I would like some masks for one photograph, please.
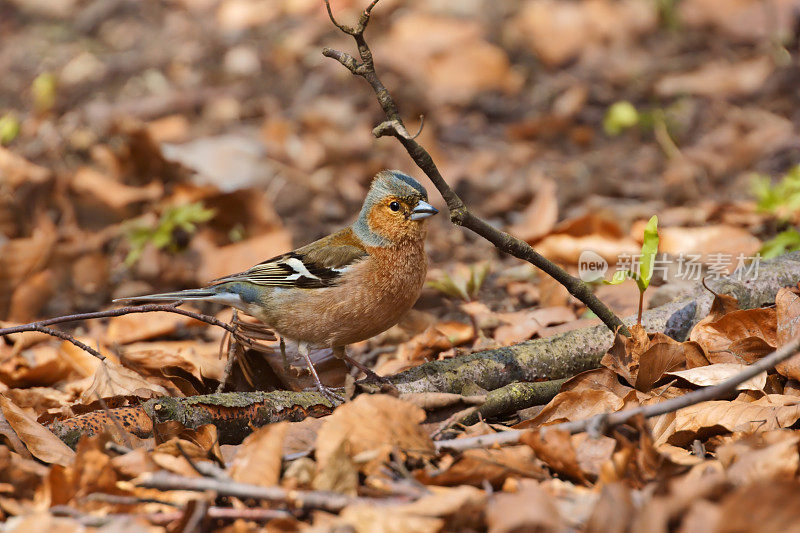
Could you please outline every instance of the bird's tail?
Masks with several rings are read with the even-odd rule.
[[[158,301],[200,300],[211,301],[218,300],[220,295],[218,290],[213,287],[207,287],[209,288],[190,289],[178,291],[120,298],[112,301],[117,302],[126,302],[133,303],[137,302]]]

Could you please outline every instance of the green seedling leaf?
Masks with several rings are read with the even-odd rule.
[[[639,114],[635,107],[628,101],[621,101],[613,104],[608,110],[603,121],[603,128],[608,135],[617,136],[625,130],[636,125],[639,121]]]
[[[658,220],[655,214],[648,222],[645,228],[642,249],[641,249],[640,272],[636,279],[640,291],[644,292],[649,285],[652,276],[654,260],[658,249],[659,239],[657,229],[657,224]]]
[[[780,233],[763,244],[760,254],[763,259],[769,259],[791,252],[800,250],[800,233],[795,229],[789,229]]]
[[[633,272],[620,270],[614,273],[610,281],[603,280],[603,283],[607,285],[617,285],[625,281],[630,278],[634,278]]]
[[[20,123],[14,114],[8,113],[0,117],[0,145],[6,145],[10,143],[19,135],[20,129]]]

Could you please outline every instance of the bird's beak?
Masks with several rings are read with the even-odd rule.
[[[438,210],[431,205],[424,201],[420,200],[411,212],[410,220],[420,220],[429,217],[438,213]]]

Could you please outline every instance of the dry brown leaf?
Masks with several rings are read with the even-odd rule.
[[[431,455],[434,449],[431,439],[420,425],[425,419],[425,412],[419,407],[387,395],[362,395],[336,409],[332,415],[327,418],[318,433],[316,455],[320,469],[324,468],[338,447],[344,443],[349,457],[358,458],[362,471],[372,472],[388,459],[391,452],[396,451],[415,457]]]
[[[667,372],[667,375],[679,377],[695,385],[698,385],[703,387],[715,385],[729,378],[742,372],[748,366],[734,363],[717,363],[711,365],[676,371]],[[766,371],[738,385],[736,390],[763,390],[766,385],[767,375]]]
[[[437,533],[441,531],[445,523],[442,519],[409,514],[398,510],[392,507],[379,507],[361,504],[353,504],[342,510],[333,530],[340,529],[357,533],[401,533],[405,531],[411,531],[423,533]]]
[[[285,252],[292,249],[291,237],[286,229],[276,228],[271,231],[236,243],[221,247],[217,247],[208,242],[198,249],[201,255],[201,261],[197,277],[199,283],[206,283],[211,280],[227,275],[233,272],[241,272],[262,261],[267,257],[271,257]],[[201,242],[197,238],[193,241]]]
[[[775,299],[776,306],[777,336],[777,346],[781,347],[800,334],[800,297],[795,291],[785,288],[781,288],[778,292]],[[800,358],[795,356],[787,360],[776,365],[777,372],[791,379],[796,379],[800,378]]]
[[[626,43],[656,28],[658,19],[654,6],[645,3],[633,1],[613,2],[606,0],[597,0],[575,3],[550,0],[536,0],[525,3],[516,20],[515,29],[519,36],[544,63],[552,67],[560,65],[585,53],[602,50],[610,43]]]
[[[800,419],[800,403],[796,398],[772,394],[751,402],[737,400],[731,401],[708,401],[680,409],[676,412],[674,433],[668,437],[667,442],[677,445],[684,445],[696,438],[717,433],[721,431],[751,433],[758,431],[766,431],[788,427]]]
[[[437,329],[437,327],[431,326],[421,333],[415,336],[409,341],[401,345],[396,354],[396,359],[406,362],[410,365],[415,365],[432,360],[441,352],[451,349],[453,345],[447,336]]]
[[[301,421],[289,423],[289,427],[283,441],[282,455],[286,455],[310,451],[314,450],[318,432],[325,420],[321,418],[308,417]]]
[[[601,360],[602,365],[614,371],[639,391],[646,392],[650,390],[654,384],[660,380],[666,372],[685,368],[688,360],[698,360],[698,346],[694,343],[680,343],[661,333],[648,334],[644,328],[638,325],[630,327],[631,337],[617,335],[611,348]]]
[[[557,222],[558,214],[558,203],[556,193],[556,185],[554,181],[546,178],[536,180],[536,194],[533,200],[524,211],[520,221],[510,228],[510,233],[530,243],[534,242],[551,231]]]
[[[164,194],[163,185],[160,181],[153,181],[142,187],[137,187],[126,185],[105,174],[88,167],[82,167],[75,172],[70,185],[75,192],[92,196],[96,199],[112,209],[119,210],[132,203],[160,199]]]
[[[482,521],[487,498],[483,490],[467,485],[452,488],[436,486],[427,486],[428,492],[415,501],[407,504],[397,505],[397,509],[403,512],[419,516],[440,517],[446,520],[445,530],[452,531],[462,531],[469,528]]]
[[[797,447],[800,437],[796,431],[784,430],[775,430],[747,437],[743,439],[722,445],[716,451],[716,456],[725,467],[729,480],[738,485],[744,485],[761,480],[768,481],[775,479],[793,479],[800,465],[800,458]]]
[[[105,399],[117,397],[135,397],[147,399],[169,395],[166,389],[159,385],[151,383],[132,370],[105,360],[96,370],[93,380],[88,389],[83,392],[79,402],[85,405],[95,402],[98,398]]]
[[[800,484],[795,480],[770,480],[746,485],[723,498],[719,505],[721,518],[715,533],[739,533],[745,531],[753,531],[774,533],[795,532],[800,521]]]
[[[755,93],[760,90],[766,80],[772,73],[775,67],[773,62],[769,57],[763,56],[732,63],[724,60],[712,61],[691,72],[669,74],[657,81],[654,88],[656,93],[663,97],[690,94],[719,98],[743,96]]]
[[[500,492],[493,496],[489,501],[486,508],[486,519],[489,533],[515,533],[525,531],[535,531],[541,533],[552,533],[563,531],[564,525],[554,498],[549,493],[542,489],[539,483],[531,480],[521,480],[519,488],[516,492]]]
[[[543,408],[537,416],[519,425],[523,427],[538,427],[547,423],[566,420],[570,421],[584,419],[598,414],[617,411],[623,408],[625,403],[624,399],[610,390],[572,390],[560,392]]]
[[[289,428],[289,422],[281,422],[277,424],[272,424],[258,429],[243,441],[234,459],[230,469],[230,474],[233,480],[240,482],[266,486],[276,486],[280,479],[284,440]]]
[[[519,440],[533,449],[537,457],[545,463],[554,471],[580,483],[587,483],[587,477],[579,462],[576,451],[573,447],[570,434],[561,430],[551,429],[543,432],[537,431],[525,432]]]
[[[39,344],[16,355],[7,358],[0,363],[0,382],[12,387],[49,386],[69,378],[74,372],[74,368],[59,353],[59,348],[50,344]]]
[[[739,41],[754,43],[762,42],[767,35],[784,35],[791,31],[792,24],[796,21],[795,13],[800,4],[797,0],[683,0],[676,6],[680,19],[688,28],[718,32],[723,36]]]
[[[160,312],[152,312],[150,313],[135,313],[112,318],[109,321],[105,336],[106,342],[110,344],[128,344],[139,341],[147,340],[175,333],[181,327],[198,327],[205,324],[192,318],[174,313]]]
[[[536,245],[537,251],[554,261],[572,264],[577,264],[581,254],[587,250],[593,251],[611,263],[615,263],[621,254],[628,254],[634,256],[640,252],[640,246],[635,240],[625,237],[614,239],[597,235],[590,235],[578,237],[562,234],[553,234],[545,237]]]
[[[510,476],[517,476],[522,475],[542,479],[546,476],[543,464],[536,458],[532,449],[526,446],[508,446],[501,448],[467,450],[448,465],[445,461],[446,469],[441,465],[434,471],[419,471],[414,474],[417,480],[427,485],[450,486],[468,484],[480,487],[485,481],[498,488]]]
[[[52,433],[24,411],[4,396],[0,395],[0,408],[6,419],[17,435],[35,457],[47,463],[65,466],[71,464],[75,456],[75,452],[71,449]]]
[[[351,447],[349,442],[341,436],[333,448],[326,442],[326,452],[324,464],[321,460],[317,465],[317,470],[310,486],[316,490],[331,491],[351,495],[357,495],[359,480],[359,471],[351,456]]]
[[[423,81],[427,88],[426,93],[434,100],[440,103],[467,103],[481,92],[495,90],[506,92],[516,92],[522,80],[510,67],[510,63],[503,49],[485,40],[481,25],[469,20],[426,13],[410,12],[393,21],[390,29],[374,47],[375,53],[380,55],[386,63],[411,79]],[[421,34],[428,35],[428,39],[418,39]]]
[[[542,328],[556,324],[572,321],[576,318],[574,312],[566,306],[540,308],[533,310],[526,310],[510,313],[496,313],[497,318],[506,323],[496,329],[493,336],[501,345],[508,345],[518,343],[531,338]]]
[[[629,529],[629,525],[634,513],[634,506],[631,496],[631,489],[621,482],[603,484],[599,498],[586,525],[586,533],[626,533]]]
[[[776,313],[774,308],[757,308],[759,309],[739,310],[733,311],[714,321],[707,322],[703,321],[699,322],[692,330],[689,338],[702,346],[711,362],[728,362],[751,363],[755,360],[720,360],[724,355],[719,352],[730,352],[731,344],[736,341],[742,341],[750,337],[758,337],[773,347],[777,345],[776,322]],[[753,347],[752,340],[733,346],[737,350]],[[749,353],[745,349],[744,356]]]
[[[132,343],[121,348],[122,355],[125,361],[139,371],[143,371],[155,376],[161,376],[163,368],[174,367],[182,369],[199,379],[207,378],[214,379],[220,379],[226,362],[224,358],[220,358],[220,350],[219,343],[213,342],[201,342],[197,340],[190,341],[167,341]]]
[[[709,226],[684,228],[678,227],[671,227],[659,228],[659,252],[676,255],[691,253],[701,254],[700,261],[705,262],[712,262],[713,256],[730,258],[729,272],[732,272],[737,266],[736,258],[740,253],[745,257],[754,256],[762,246],[760,240],[744,229],[728,225],[707,225]],[[634,224],[631,230],[633,235],[643,236],[643,224]],[[715,262],[724,267],[725,263],[716,258]]]

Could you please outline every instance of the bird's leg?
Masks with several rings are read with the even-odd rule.
[[[310,357],[308,344],[304,342],[300,342],[298,345],[298,352],[304,357],[315,382],[317,389],[322,395],[335,403],[343,403],[344,399],[335,393],[327,387],[323,385],[313,364]]]
[[[284,367],[284,371],[288,372],[290,366],[289,363],[286,352],[286,346],[285,341],[283,336],[280,336],[280,349],[282,357]]]
[[[390,385],[393,389],[394,387],[393,383],[388,378],[380,376],[363,364],[347,355],[345,346],[333,346],[333,354],[337,357],[354,366],[366,374],[366,381],[378,385]]]

